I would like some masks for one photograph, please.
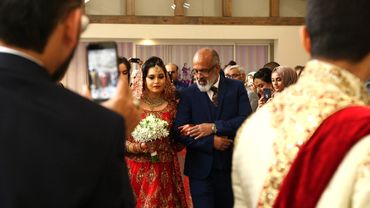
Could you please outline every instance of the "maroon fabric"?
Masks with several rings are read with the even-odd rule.
[[[277,208],[311,208],[315,207],[322,193],[325,189],[346,154],[356,142],[370,133],[370,107],[349,107],[339,111],[332,115],[324,121],[311,138],[302,146],[287,175],[284,179],[280,187],[278,196],[275,201],[274,207]]]

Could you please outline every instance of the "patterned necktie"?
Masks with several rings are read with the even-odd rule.
[[[211,100],[214,105],[217,106],[217,96],[218,88],[214,86],[213,86],[209,89],[213,92],[212,99]]]

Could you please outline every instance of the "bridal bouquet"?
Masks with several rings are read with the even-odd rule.
[[[134,130],[131,134],[136,142],[144,142],[144,143],[153,141],[161,138],[166,137],[170,134],[169,133],[168,128],[167,130],[168,125],[167,121],[161,120],[163,119],[158,118],[152,114],[149,114],[145,119],[141,120]],[[156,151],[155,151],[151,153],[151,161],[154,162],[159,162],[159,159]]]

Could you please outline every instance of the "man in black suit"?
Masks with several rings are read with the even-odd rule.
[[[133,207],[134,203],[124,160],[124,135],[132,130],[139,120],[140,108],[133,104],[128,87],[127,78],[120,78],[119,93],[105,105],[117,112],[117,114],[66,89],[60,87],[55,83],[63,76],[76,47],[81,30],[82,0],[0,0],[0,9],[0,135],[0,208],[35,207],[39,208],[48,207],[58,208],[77,207]],[[125,124],[123,117],[131,122]]]

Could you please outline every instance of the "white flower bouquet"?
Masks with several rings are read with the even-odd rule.
[[[168,128],[167,130],[168,125],[167,121],[161,120],[163,119],[158,118],[152,114],[149,114],[145,119],[141,120],[134,130],[131,134],[136,142],[144,143],[149,142],[166,137],[170,134],[169,133]],[[156,151],[152,152],[151,153],[151,161],[154,162],[159,162],[159,159]]]

